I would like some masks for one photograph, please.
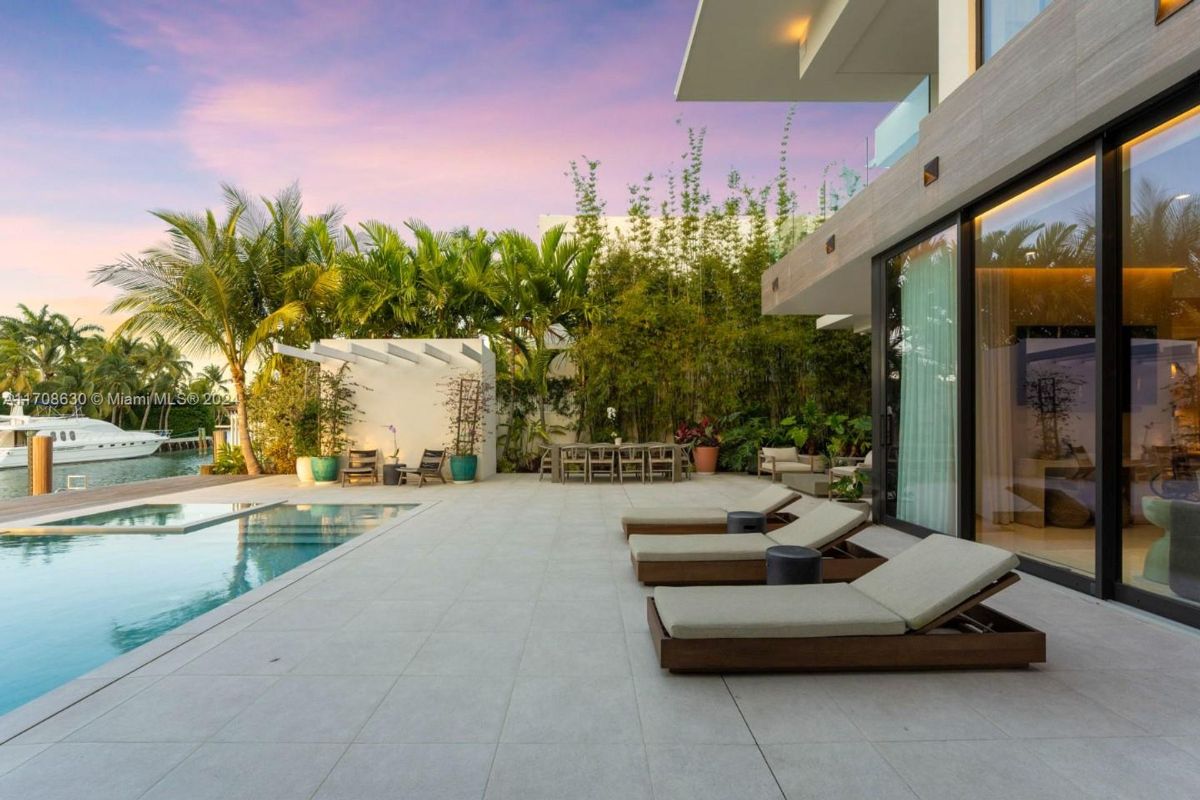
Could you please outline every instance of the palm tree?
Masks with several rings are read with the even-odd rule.
[[[122,293],[110,306],[110,312],[132,314],[118,329],[123,332],[158,332],[186,352],[220,352],[228,366],[238,412],[238,433],[248,474],[261,474],[261,467],[251,444],[248,425],[247,374],[251,358],[267,355],[271,342],[284,330],[303,321],[304,305],[295,299],[272,308],[267,299],[279,276],[271,274],[268,243],[259,229],[243,236],[239,228],[247,206],[237,192],[226,186],[227,215],[220,223],[210,209],[203,216],[165,211],[153,213],[169,226],[170,243],[145,251],[141,257],[127,256],[117,263],[96,270],[95,282],[116,286]]]
[[[167,429],[172,402],[170,397],[176,393],[182,382],[187,381],[191,371],[191,362],[184,358],[178,348],[166,340],[161,333],[155,332],[152,336],[150,343],[145,346],[142,366],[144,371],[144,381],[152,395],[165,396],[166,400],[160,404],[159,415],[159,430]],[[146,401],[141,422],[141,430],[145,429],[148,422],[152,403]]]

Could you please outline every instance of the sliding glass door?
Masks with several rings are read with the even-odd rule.
[[[1199,105],[1126,143],[1121,149],[1123,314],[1126,343],[1123,368],[1125,380],[1120,436],[1122,445],[1122,582],[1136,588],[1192,603],[1200,603],[1200,109]]]
[[[1093,574],[1095,561],[1096,346],[1095,159],[1088,158],[977,215],[974,220],[975,346],[973,355],[975,407],[975,538],[1072,571]]]
[[[884,505],[887,516],[940,533],[956,534],[958,442],[957,437],[957,230],[951,226],[885,259],[887,324],[885,336],[884,441]]]

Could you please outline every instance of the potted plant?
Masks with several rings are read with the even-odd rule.
[[[450,466],[452,480],[456,483],[472,483],[476,478],[478,467],[478,448],[484,438],[486,426],[485,416],[490,409],[491,397],[482,379],[466,376],[460,376],[447,382],[444,387],[447,408],[451,411],[450,436]]]
[[[301,483],[314,483],[314,477],[312,463],[312,457],[317,454],[319,443],[319,401],[316,397],[306,403],[297,420],[293,435],[293,446],[296,457],[295,462],[297,477]]]
[[[869,510],[869,504],[863,498],[865,484],[862,475],[857,472],[840,477],[830,485],[830,499],[835,502],[862,507]]]
[[[705,415],[699,422],[681,422],[675,433],[676,444],[693,444],[696,470],[698,474],[712,474],[716,472],[719,452],[720,438],[717,423]]]
[[[330,484],[337,480],[340,454],[348,447],[350,440],[347,429],[356,418],[358,409],[354,401],[354,394],[357,387],[349,378],[348,365],[344,365],[335,372],[321,372],[318,413],[318,454],[310,458],[314,481],[318,484]]]

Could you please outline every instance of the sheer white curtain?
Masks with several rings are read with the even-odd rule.
[[[951,535],[956,533],[957,453],[957,399],[956,266],[955,249],[941,236],[914,248],[907,254],[899,290],[904,338],[900,355],[900,378],[899,447],[897,457],[897,518]]]
[[[1013,522],[1014,496],[1011,490],[1014,481],[1013,430],[1014,376],[1017,348],[1012,339],[1010,316],[1010,272],[1006,269],[981,269],[976,272],[977,315],[976,320],[976,502],[977,514],[984,524],[1005,525]]]

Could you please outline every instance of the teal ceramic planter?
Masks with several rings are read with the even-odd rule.
[[[311,461],[313,480],[318,483],[326,483],[337,481],[339,460],[337,456],[313,456]]]
[[[450,467],[452,479],[455,483],[470,483],[474,482],[476,476],[478,461],[477,455],[468,455],[464,456],[450,456]]]

